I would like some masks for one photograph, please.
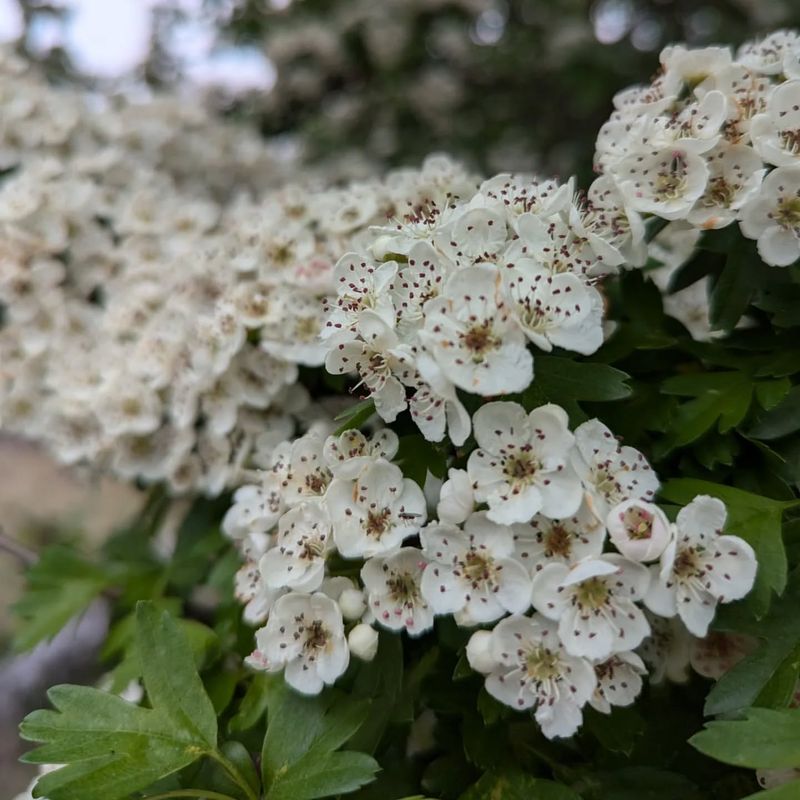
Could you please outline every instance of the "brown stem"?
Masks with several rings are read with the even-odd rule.
[[[32,550],[9,536],[0,527],[0,551],[4,551],[12,555],[18,559],[22,565],[27,568],[33,566],[38,560],[38,555]]]

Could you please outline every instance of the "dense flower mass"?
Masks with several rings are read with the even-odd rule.
[[[240,488],[223,524],[246,558],[237,582],[248,620],[267,623],[257,632],[257,648],[249,659],[253,667],[273,672],[285,669],[287,681],[304,693],[315,693],[346,670],[348,645],[357,658],[373,658],[376,640],[366,628],[382,627],[416,636],[433,629],[435,617],[450,614],[461,627],[490,626],[475,633],[466,652],[472,668],[486,675],[486,690],[513,708],[532,709],[546,736],[570,736],[580,725],[587,702],[602,712],[633,702],[641,687],[646,663],[663,641],[654,622],[676,626],[676,635],[704,637],[717,605],[742,597],[753,587],[756,567],[755,553],[741,538],[724,534],[725,506],[716,499],[698,496],[671,524],[652,500],[659,482],[641,452],[620,444],[602,422],[590,419],[571,433],[564,410],[551,404],[527,412],[515,402],[495,402],[482,406],[471,419],[476,445],[465,458],[466,472],[456,467],[430,497],[394,463],[398,437],[385,428],[368,438],[355,430],[324,438],[317,430],[275,448],[275,463],[258,474],[258,482]],[[358,581],[340,574],[330,557],[335,555],[361,566]]]
[[[757,241],[759,255],[769,265],[786,266],[800,259],[800,54],[800,36],[792,31],[778,31],[762,40],[742,46],[735,54],[725,47],[690,49],[680,45],[665,48],[661,55],[661,70],[649,85],[630,87],[614,97],[615,111],[597,136],[595,168],[614,182],[627,205],[635,211],[703,229],[718,229],[738,221],[744,236]]]
[[[1,352],[0,415],[4,429],[42,440],[63,462],[92,462],[128,479],[166,480],[175,492],[200,491],[213,495],[238,482],[239,468],[269,461],[273,446],[318,416],[304,387],[298,384],[298,368],[321,366],[328,348],[319,340],[324,298],[335,290],[337,258],[368,235],[368,227],[435,199],[471,193],[478,182],[446,157],[433,157],[419,170],[400,170],[381,179],[354,180],[340,187],[309,171],[303,183],[286,183],[291,163],[281,163],[280,153],[239,128],[224,126],[166,98],[149,104],[93,109],[77,94],[48,87],[7,57],[0,71],[0,90],[10,98],[2,136],[3,168],[10,171],[0,187],[0,219],[4,243],[0,262]]]
[[[794,349],[776,362],[762,355],[790,340],[760,318],[764,298],[745,280],[724,331],[713,331],[706,289],[724,286],[719,262],[682,291],[667,295],[678,272],[684,287],[696,271],[681,269],[718,229],[738,223],[745,252],[775,267],[800,259],[800,36],[783,31],[742,49],[668,47],[653,82],[621,92],[597,140],[597,177],[589,187],[528,174],[476,175],[445,155],[431,155],[417,168],[355,173],[345,166],[303,167],[282,148],[164,96],[143,103],[99,101],[50,85],[7,55],[0,56],[0,91],[6,112],[0,132],[0,425],[44,444],[63,462],[87,464],[127,480],[157,485],[155,505],[181,494],[213,510],[207,550],[181,528],[175,553],[213,562],[214,575],[147,563],[120,595],[135,596],[141,579],[164,606],[217,594],[224,581],[237,600],[210,634],[219,640],[219,672],[235,663],[229,701],[245,674],[260,719],[232,711],[230,725],[270,725],[286,683],[304,696],[323,694],[320,724],[351,725],[337,710],[342,689],[381,669],[386,639],[415,641],[397,660],[413,685],[416,658],[436,636],[459,675],[472,671],[472,689],[531,717],[548,739],[574,736],[588,714],[634,704],[646,681],[686,681],[691,671],[715,681],[759,646],[750,628],[714,629],[718,607],[746,597],[759,579],[759,591],[736,611],[769,625],[771,592],[782,593],[790,570],[774,529],[796,504],[795,454],[760,444],[787,436],[783,403],[799,389]],[[763,478],[735,459],[749,453],[782,466]],[[748,532],[762,503],[773,529]],[[156,536],[163,519],[154,511],[142,539]],[[763,272],[796,280],[793,270]]]
[[[488,397],[523,391],[535,378],[535,361],[529,345],[546,353],[557,347],[588,356],[603,344],[603,301],[599,283],[627,260],[639,264],[643,255],[644,229],[640,218],[606,178],[597,179],[585,197],[576,198],[574,186],[528,176],[500,175],[483,182],[475,193],[454,194],[443,189],[420,205],[401,210],[393,224],[376,228],[367,252],[344,255],[334,271],[336,297],[331,301],[323,333],[327,348],[326,368],[336,374],[355,373],[382,419],[391,423],[406,407],[427,440],[440,441],[447,435],[455,445],[465,442],[471,427],[457,390]]]

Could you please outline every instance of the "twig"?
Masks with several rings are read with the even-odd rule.
[[[31,549],[21,543],[10,537],[0,527],[0,550],[9,553],[18,559],[22,565],[27,568],[33,566],[38,560],[38,555]]]

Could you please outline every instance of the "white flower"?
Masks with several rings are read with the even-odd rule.
[[[260,472],[262,479],[261,483],[242,486],[234,493],[234,502],[223,518],[222,529],[225,534],[235,540],[241,539],[252,533],[266,533],[276,524],[284,508],[279,476],[270,471]]]
[[[740,227],[746,237],[757,240],[758,252],[762,259],[771,266],[787,266],[800,258],[800,166],[790,167],[780,167],[772,171],[764,180],[758,194],[750,199],[740,211]]]
[[[736,59],[753,71],[768,75],[777,75],[784,71],[785,63],[787,56],[800,51],[800,36],[793,30],[777,30],[760,40],[749,42],[741,46],[737,52]]]
[[[349,253],[341,257],[334,270],[334,282],[337,293],[335,303],[329,311],[327,319],[321,333],[322,338],[328,338],[337,334],[352,335],[364,310],[371,310],[391,328],[395,323],[395,311],[389,290],[398,266],[396,262],[386,262],[376,267],[355,253]]]
[[[386,554],[398,549],[404,539],[417,533],[426,520],[426,504],[422,489],[413,481],[404,477],[400,468],[383,459],[379,459],[362,471],[356,481],[337,478],[329,486],[326,501],[332,521],[336,546],[344,558],[360,558]]]
[[[434,611],[424,597],[421,588],[423,573],[427,566],[427,560],[419,549],[407,546],[388,556],[368,558],[360,573],[368,596],[368,605],[378,623],[393,631],[404,630],[414,636],[419,635],[433,626]]]
[[[323,593],[308,594],[292,592],[281,597],[272,608],[267,625],[256,633],[257,649],[247,661],[251,666],[273,672],[283,669],[287,683],[299,692],[309,695],[319,694],[324,685],[331,685],[348,667],[349,653],[341,615],[337,604]]]
[[[641,499],[650,502],[654,497],[659,485],[657,477],[645,458],[637,449],[621,445],[608,428],[595,418],[582,424],[575,430],[575,448],[573,452],[572,463],[582,482],[591,509],[601,521],[605,521],[612,507],[628,499]]]
[[[371,626],[365,623],[360,623],[351,630],[348,636],[347,643],[351,654],[363,661],[369,662],[372,661],[377,653],[379,641],[378,632]]]
[[[599,556],[602,552],[605,538],[605,528],[596,518],[584,502],[574,516],[560,519],[553,519],[537,513],[528,523],[517,523],[512,526],[516,559],[527,567],[530,574],[534,575],[548,563],[561,563],[570,565],[587,557]]]
[[[637,650],[649,668],[651,683],[656,684],[663,682],[665,678],[671,682],[684,683],[688,680],[690,660],[689,653],[691,636],[679,618],[665,618],[654,614],[646,610],[645,615],[651,627],[651,633]]]
[[[750,134],[755,151],[768,163],[780,167],[800,166],[800,80],[792,80],[783,83],[775,88],[768,99],[766,113],[756,115],[752,120],[750,127]]]
[[[290,507],[307,500],[312,500],[324,496],[332,477],[323,457],[324,437],[320,431],[312,430],[291,442],[286,442],[276,447],[273,456],[272,472],[279,478],[282,498],[285,504]]]
[[[322,502],[308,501],[295,506],[282,515],[278,523],[278,530],[273,548],[267,551],[260,561],[259,567],[265,583],[273,589],[286,588],[301,592],[312,592],[319,588],[324,577],[326,556],[332,549],[331,523],[325,506]]]
[[[465,470],[450,468],[448,472],[448,477],[441,486],[439,501],[437,505],[437,517],[441,523],[462,524],[474,510],[475,500],[471,482],[468,474]]]
[[[415,390],[409,401],[409,408],[412,418],[424,436],[429,441],[441,441],[444,437],[446,428],[450,441],[456,446],[460,446],[466,441],[471,429],[471,421],[468,413],[458,397],[455,387],[442,373],[432,358],[423,352],[416,355],[416,365],[419,375],[414,379],[404,381]]]
[[[520,710],[533,708],[535,718],[547,738],[566,737],[573,735],[582,723],[582,708],[591,697],[596,686],[595,671],[588,660],[569,655],[560,642],[555,624],[539,615],[532,617],[515,616],[501,621],[492,632],[492,654],[497,665],[486,678],[485,686],[490,695],[507,705]]]
[[[631,560],[641,562],[652,561],[659,558],[671,540],[671,531],[670,524],[663,511],[653,504],[634,499],[625,501],[612,508],[608,515],[606,523],[610,539],[622,555]]]
[[[602,713],[609,714],[613,706],[628,706],[632,704],[640,693],[642,688],[642,677],[647,671],[642,659],[636,654],[632,652],[620,652],[601,662],[594,665],[595,672],[597,677],[597,687],[589,702],[591,706]]]
[[[418,242],[409,251],[407,264],[401,267],[395,277],[391,287],[394,307],[396,308],[398,333],[402,336],[410,336],[421,327],[424,321],[423,308],[429,300],[440,295],[444,285],[447,273],[437,252],[427,242]]]
[[[653,579],[645,600],[646,605],[655,613],[667,617],[678,615],[691,633],[699,637],[705,636],[718,604],[743,598],[752,589],[757,569],[755,554],[749,544],[738,537],[722,534],[727,514],[724,504],[716,498],[700,495],[680,511],[676,520],[675,538],[662,555],[660,565],[651,566]]]
[[[736,219],[736,213],[749,199],[757,194],[766,171],[762,166],[761,160],[754,150],[746,145],[739,144],[715,148],[706,155],[709,177],[705,190],[687,216],[687,220],[693,225],[708,229],[725,227]]]
[[[253,624],[264,622],[273,604],[284,592],[280,589],[276,589],[268,585],[263,579],[259,566],[260,560],[263,555],[271,547],[271,536],[261,533],[252,533],[242,540],[242,554],[245,562],[235,575],[234,590],[236,598],[244,605],[243,618],[246,622]]]
[[[493,521],[506,524],[529,521],[539,511],[552,518],[568,517],[577,511],[581,501],[581,486],[567,459],[575,437],[569,432],[567,415],[560,407],[550,404],[538,408],[528,414],[519,404],[508,402],[493,402],[482,406],[475,414],[473,420],[474,433],[478,446],[469,457],[467,470],[474,487],[476,500],[489,504],[488,516]]]
[[[367,606],[363,591],[354,587],[348,587],[341,591],[337,599],[342,615],[345,620],[352,621],[360,619],[366,610]]]
[[[507,269],[503,272],[504,286],[515,316],[528,339],[541,349],[549,353],[554,346],[588,355],[596,351],[603,342],[602,319],[602,298],[597,290],[584,284],[576,275],[569,273],[552,275],[548,270],[541,268],[530,268],[526,266]]]
[[[558,622],[559,635],[568,653],[598,660],[604,659],[614,653],[635,649],[651,631],[642,611],[635,604],[645,596],[650,579],[647,568],[614,553],[582,560],[570,568],[562,564],[552,563],[545,566],[533,579],[532,603],[537,610],[545,616]]]
[[[325,359],[326,370],[333,374],[343,374],[357,372],[361,380],[359,386],[363,384],[369,391],[379,415],[387,422],[393,422],[399,413],[406,408],[406,390],[397,375],[403,368],[407,354],[401,349],[395,331],[373,312],[368,310],[361,313],[355,329],[361,339],[350,341],[335,340]]]
[[[473,670],[482,674],[488,674],[498,666],[492,651],[492,632],[488,630],[478,630],[473,633],[468,642],[466,648],[466,654],[469,665]]]
[[[620,189],[632,208],[640,212],[651,213],[669,220],[684,218],[705,190],[709,175],[709,171],[705,159],[696,153],[679,147],[669,146],[644,154],[632,154],[623,159],[617,166],[614,173],[619,183]]]
[[[361,470],[373,463],[375,459],[382,458],[391,461],[397,453],[399,442],[397,435],[390,428],[384,428],[377,431],[369,438],[357,429],[350,429],[338,436],[333,435],[326,439],[323,450],[323,455],[327,464],[334,476],[347,479],[355,479]]]
[[[418,333],[425,347],[446,377],[458,387],[470,392],[485,395],[495,395],[521,391],[529,385],[533,376],[533,360],[526,347],[525,336],[511,315],[501,296],[499,272],[494,267],[482,265],[461,269],[450,277],[441,296],[430,300],[425,307],[425,327]]]
[[[454,614],[457,624],[468,625],[496,620],[506,613],[522,613],[530,607],[530,578],[526,570],[513,556],[513,541],[510,529],[491,522],[482,511],[472,515],[466,522],[463,531],[453,525],[433,524],[426,526],[420,533],[423,553],[431,562],[422,576],[422,593],[436,614]]]

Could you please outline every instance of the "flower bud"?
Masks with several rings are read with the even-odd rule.
[[[669,543],[671,537],[670,524],[662,510],[653,504],[638,500],[628,500],[612,508],[608,515],[606,522],[610,538],[620,553],[630,560],[642,562],[652,561],[659,558]]]
[[[338,603],[340,607],[342,615],[345,620],[351,621],[360,619],[366,608],[366,604],[362,590],[351,588],[346,588],[341,594],[338,599]]]
[[[472,669],[479,673],[486,674],[490,673],[495,667],[497,663],[492,654],[491,642],[492,636],[491,631],[479,630],[472,635],[467,645],[466,651],[467,659]]]
[[[355,626],[350,632],[348,636],[348,646],[352,655],[364,661],[370,661],[375,657],[378,647],[378,634],[376,630],[369,625],[361,623]]]
[[[472,485],[466,470],[450,469],[448,473],[448,479],[442,484],[437,511],[439,521],[444,523],[459,524],[465,521],[472,512],[475,504]]]

